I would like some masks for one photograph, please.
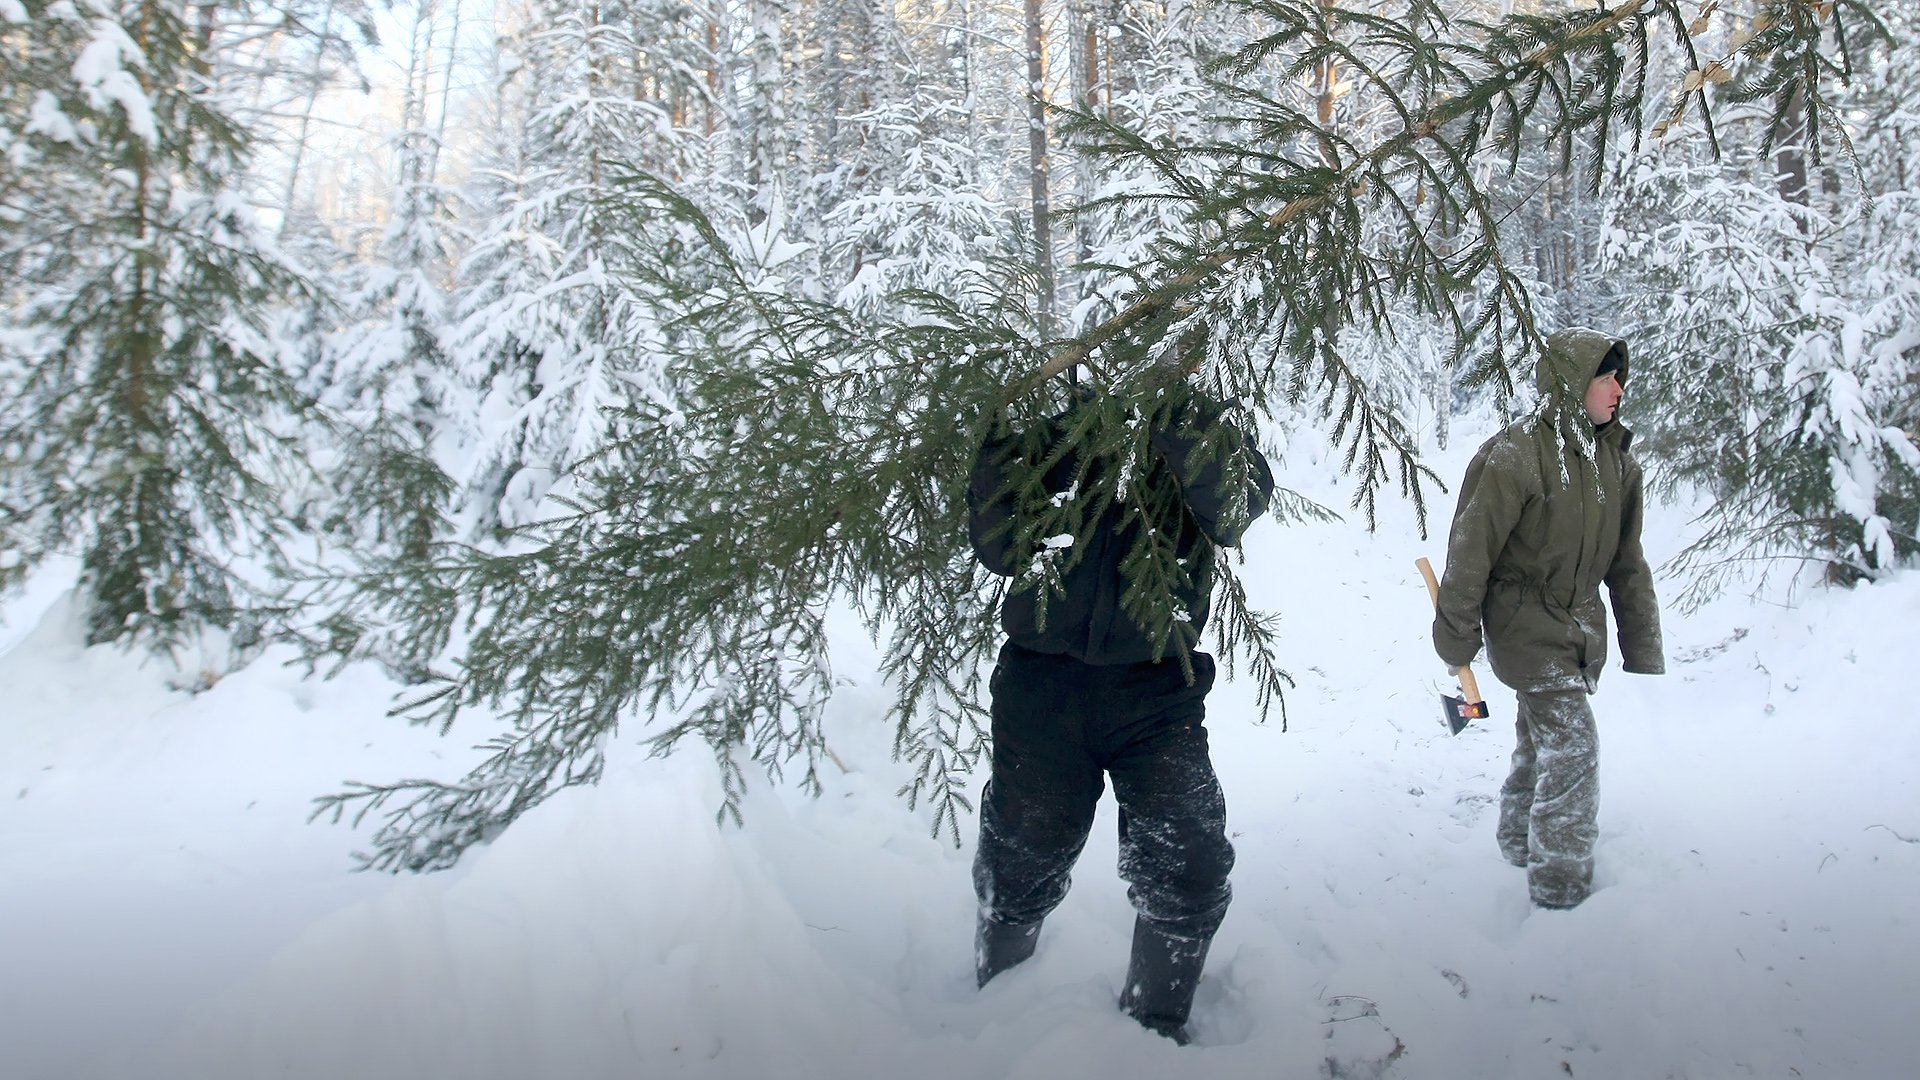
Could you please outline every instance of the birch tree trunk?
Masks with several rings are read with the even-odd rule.
[[[278,232],[280,238],[284,239],[293,216],[299,180],[310,141],[313,117],[322,83],[326,52],[330,39],[336,0],[328,0],[320,19],[312,65],[307,74],[307,101],[300,117],[297,133],[292,146],[283,200],[283,211]]]
[[[1054,335],[1055,273],[1051,232],[1049,153],[1045,93],[1045,41],[1042,0],[1025,0],[1025,37],[1029,101],[1029,132],[1030,200],[1033,220],[1034,256],[1039,276],[1038,312],[1043,336],[1049,338]]]
[[[1099,67],[1099,19],[1086,0],[1072,0],[1069,12],[1069,38],[1072,43],[1074,95],[1079,107],[1091,113],[1098,113],[1102,104]],[[1086,154],[1074,154],[1075,203],[1083,206],[1093,198],[1097,182],[1094,164]],[[1085,262],[1092,257],[1095,222],[1086,214],[1075,218],[1077,247],[1076,262]]]
[[[458,50],[458,38],[462,21],[463,10],[460,0],[453,0],[451,25],[447,39],[447,54],[442,75],[439,103],[439,110],[435,123],[435,132],[430,150],[425,179],[429,182],[436,182],[438,178],[438,163],[444,140],[451,86]]]

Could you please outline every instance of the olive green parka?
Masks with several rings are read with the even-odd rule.
[[[1591,330],[1568,330],[1550,336],[1535,368],[1540,406],[1487,441],[1472,459],[1458,493],[1432,638],[1441,660],[1454,668],[1473,661],[1484,641],[1493,673],[1506,685],[1523,693],[1595,687],[1607,658],[1607,616],[1598,587],[1607,584],[1619,632],[1623,669],[1653,675],[1665,671],[1658,607],[1641,541],[1644,495],[1642,470],[1629,451],[1632,434],[1616,420],[1596,429],[1583,408],[1587,387],[1609,352],[1617,352],[1621,385],[1628,376],[1625,343]]]

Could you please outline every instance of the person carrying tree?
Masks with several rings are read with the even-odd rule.
[[[991,773],[983,793],[973,879],[977,898],[976,973],[979,986],[1033,954],[1042,921],[1064,897],[1108,776],[1119,804],[1119,872],[1138,915],[1121,1007],[1145,1026],[1185,1045],[1186,1024],[1209,944],[1229,905],[1233,850],[1226,833],[1224,798],[1209,756],[1204,701],[1216,675],[1212,657],[1193,648],[1209,614],[1216,545],[1233,546],[1272,500],[1273,473],[1252,440],[1222,420],[1223,407],[1180,382],[1159,399],[1150,419],[1104,411],[1098,395],[1078,393],[1066,412],[1026,432],[999,432],[980,447],[969,485],[970,539],[982,565],[1014,580],[1001,610],[1006,639],[991,678]],[[1055,534],[1049,514],[1078,500],[1082,528]],[[1131,448],[1104,457],[1087,449],[1093,443]]]
[[[1542,908],[1571,908],[1591,892],[1598,803],[1597,730],[1589,703],[1608,656],[1607,619],[1598,588],[1606,583],[1616,618],[1624,671],[1643,674],[1664,673],[1659,610],[1641,540],[1644,500],[1642,469],[1630,452],[1631,433],[1615,419],[1628,374],[1627,343],[1588,329],[1569,329],[1549,336],[1536,366],[1539,406],[1488,440],[1473,456],[1460,487],[1432,631],[1436,651],[1451,674],[1474,659],[1484,642],[1495,677],[1516,692],[1516,745],[1502,795],[1496,838],[1507,861],[1527,868],[1530,898]]]

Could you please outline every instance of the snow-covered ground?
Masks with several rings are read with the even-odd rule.
[[[893,796],[906,770],[891,760],[871,654],[855,643],[835,657],[851,684],[836,702],[831,726],[841,760],[819,800],[764,786],[749,799],[747,829],[716,828],[717,778],[700,751],[649,760],[625,731],[599,787],[563,793],[444,875],[394,877],[348,873],[353,832],[304,822],[311,798],[348,780],[460,775],[479,728],[441,739],[383,715],[394,687],[369,669],[316,684],[269,657],[193,696],[161,664],[82,645],[58,567],[4,609],[0,670],[0,1074],[10,1078],[844,1078],[1517,1078],[1911,1077],[1920,1058],[1920,744],[1909,677],[1920,663],[1920,574],[1857,590],[1805,592],[1790,607],[1732,594],[1688,618],[1667,612],[1668,676],[1607,675],[1600,692],[1603,799],[1596,894],[1573,912],[1536,911],[1492,842],[1493,805],[1511,741],[1511,695],[1494,692],[1495,720],[1449,737],[1440,724],[1426,595],[1412,561],[1442,545],[1417,539],[1409,507],[1391,506],[1374,535],[1354,525],[1254,529],[1245,570],[1256,603],[1285,615],[1291,732],[1253,723],[1250,687],[1222,682],[1209,719],[1238,853],[1234,906],[1215,944],[1186,1049],[1143,1031],[1115,1009],[1133,917],[1118,879],[1111,802],[1034,959],[978,992],[971,981],[970,845],[955,851]],[[1343,507],[1344,485],[1310,453],[1294,453],[1279,471],[1287,485]],[[1687,515],[1656,507],[1649,547],[1671,553]],[[1436,458],[1452,480],[1471,445]]]

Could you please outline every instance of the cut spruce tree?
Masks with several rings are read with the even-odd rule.
[[[378,822],[364,864],[388,870],[443,868],[560,789],[599,777],[606,742],[624,722],[643,723],[661,753],[697,738],[715,752],[725,778],[723,816],[736,816],[750,765],[814,783],[827,753],[821,717],[835,683],[826,636],[828,611],[850,605],[882,644],[898,753],[918,766],[903,794],[957,841],[966,783],[985,746],[979,674],[999,635],[993,618],[1001,588],[1047,589],[1103,505],[1153,517],[1158,495],[1138,484],[1149,428],[1204,392],[1244,428],[1282,407],[1317,413],[1340,448],[1368,523],[1383,489],[1396,489],[1425,516],[1425,472],[1405,424],[1341,351],[1345,329],[1392,333],[1394,316],[1436,324],[1462,377],[1501,389],[1539,341],[1528,289],[1503,244],[1489,183],[1533,146],[1567,166],[1649,138],[1716,140],[1712,108],[1727,89],[1791,114],[1811,133],[1836,133],[1828,107],[1852,41],[1877,26],[1866,4],[1783,1],[1744,17],[1735,43],[1697,5],[1660,0],[1474,22],[1431,3],[1350,9],[1316,0],[1239,1],[1247,42],[1208,70],[1219,103],[1212,137],[1174,144],[1086,113],[1064,118],[1079,144],[1157,180],[1104,203],[1153,202],[1173,224],[1090,294],[1109,304],[1069,337],[1047,337],[1052,286],[1045,268],[982,261],[970,287],[901,296],[894,319],[853,314],[781,279],[788,250],[764,218],[704,214],[664,182],[634,173],[615,196],[641,256],[609,269],[653,299],[663,377],[614,410],[610,439],[568,477],[566,514],[522,529],[506,555],[450,546],[379,573],[344,619],[387,620],[435,650],[462,636],[436,681],[396,711],[445,727],[471,706],[495,709],[511,723],[462,779],[361,783],[321,800],[316,814]],[[1004,585],[974,566],[965,538],[963,485],[982,437],[1059,413],[1071,393],[1091,398],[1068,445],[1124,466],[1058,499],[1033,475],[1013,480],[1029,508],[1015,541],[1033,552],[1030,570]],[[1167,592],[1185,570],[1149,536],[1128,562],[1128,608],[1176,659],[1206,643],[1275,705],[1287,686],[1272,619],[1250,609],[1230,564],[1220,578],[1214,641],[1183,634]],[[1334,122],[1310,88],[1333,67],[1368,119]],[[1657,40],[1684,60],[1671,86],[1649,62]],[[1320,512],[1302,499],[1282,498],[1280,518]]]

